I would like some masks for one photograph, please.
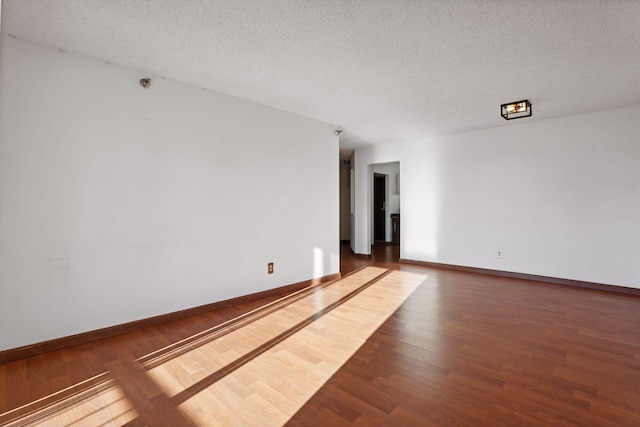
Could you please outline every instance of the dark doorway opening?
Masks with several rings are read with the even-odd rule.
[[[378,242],[382,242],[386,241],[386,175],[376,173],[374,176],[374,196],[373,207],[374,211],[373,215],[374,225],[374,241]]]

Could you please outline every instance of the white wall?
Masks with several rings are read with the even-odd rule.
[[[369,253],[368,182],[367,169],[369,164],[400,161],[402,169],[401,186],[401,258],[517,272],[640,288],[640,105],[543,121],[517,121],[507,126],[464,133],[428,140],[357,150],[355,154],[356,180],[356,203],[355,252]],[[504,258],[496,258],[496,249],[504,251]]]
[[[331,125],[181,83],[153,77],[151,88],[144,90],[137,81],[148,74],[39,45],[4,37],[0,67],[0,350],[15,347],[218,301],[339,272],[338,140]],[[266,275],[266,268],[269,261],[275,262],[275,275]]]

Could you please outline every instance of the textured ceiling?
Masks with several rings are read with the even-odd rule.
[[[504,121],[499,115],[499,104],[529,98],[533,104],[534,120],[640,103],[640,1],[605,0],[263,0],[3,0],[2,31],[23,39],[39,42],[207,88],[331,123],[344,129],[341,139],[341,149],[420,138],[474,129],[517,124]]]

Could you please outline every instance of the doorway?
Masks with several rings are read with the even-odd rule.
[[[374,227],[374,242],[382,242],[386,241],[386,175],[377,173],[374,173],[374,188],[373,207],[374,213],[373,217]]]
[[[386,247],[399,252],[402,244],[400,238],[400,162],[369,164],[368,195],[368,242],[370,246],[371,254],[378,253],[380,249]]]

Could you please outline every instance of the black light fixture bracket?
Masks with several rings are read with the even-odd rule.
[[[504,104],[501,105],[501,115],[505,120],[509,120],[527,117],[530,117],[532,114],[532,106],[529,100],[522,100],[518,101]]]

